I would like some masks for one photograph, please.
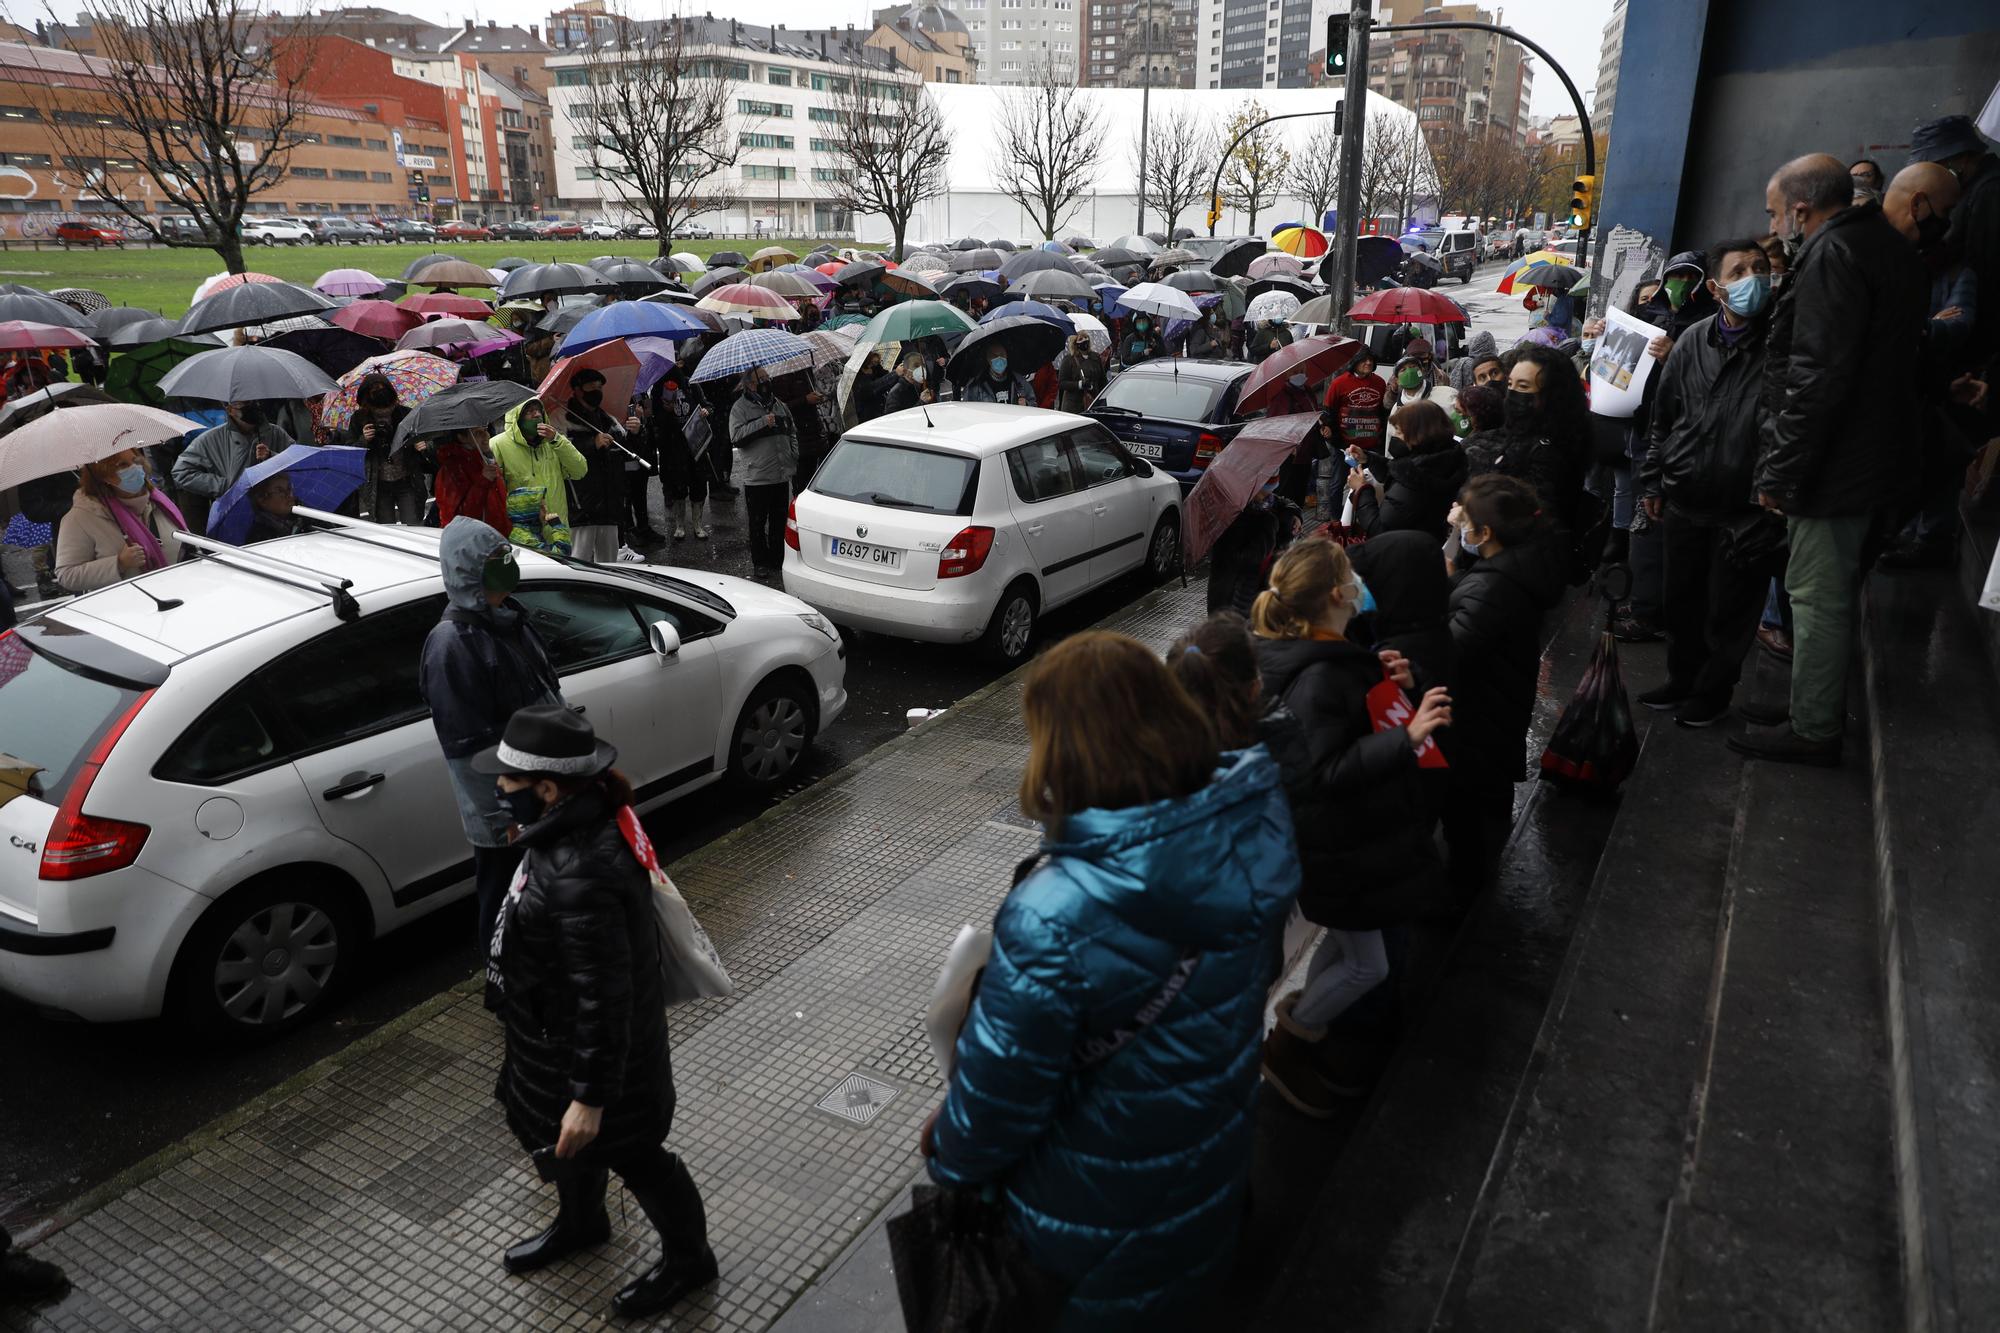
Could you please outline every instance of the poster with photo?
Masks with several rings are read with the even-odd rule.
[[[1590,367],[1590,401],[1593,414],[1614,418],[1629,418],[1635,414],[1656,361],[1646,351],[1653,338],[1664,336],[1664,330],[1613,307],[1605,311],[1606,327],[1597,340]]]

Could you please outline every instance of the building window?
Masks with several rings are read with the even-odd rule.
[[[791,70],[779,67],[770,67],[767,72],[767,82],[774,86],[793,86],[793,74]]]
[[[379,151],[387,151],[390,147],[388,140],[376,139],[371,138],[366,141],[367,147],[372,150]]]
[[[392,182],[394,178],[392,172],[382,171],[373,171],[368,174],[372,183],[388,183]]]
[[[364,181],[368,179],[368,173],[360,170],[336,169],[332,173],[333,179],[345,181]]]
[[[822,168],[814,168],[812,172],[812,180],[823,183],[851,181],[854,177],[855,172],[836,169]]]
[[[792,118],[793,108],[789,105],[749,99],[738,99],[738,114],[768,118]]]
[[[325,179],[329,176],[327,169],[311,167],[292,167],[289,172],[291,177],[306,179]]]
[[[745,132],[739,134],[739,146],[747,148],[785,149],[790,151],[795,145],[794,136]]]
[[[330,145],[353,148],[361,148],[365,145],[363,139],[357,136],[332,135],[329,139]]]
[[[52,165],[51,155],[44,153],[9,153],[0,153],[0,164],[19,167],[39,167],[46,168]]]
[[[841,151],[837,141],[814,137],[809,140],[810,149],[815,152],[830,153]]]
[[[742,169],[745,180],[787,181],[796,179],[796,169],[789,166],[776,166],[746,165]]]
[[[20,121],[39,121],[42,117],[37,109],[32,107],[4,105],[0,107],[0,119],[6,119]]]
[[[574,87],[587,86],[589,82],[589,70],[585,67],[562,67],[555,71],[554,85],[561,87]]]
[[[809,119],[816,122],[846,124],[850,122],[851,117],[846,113],[832,108],[816,107],[810,107],[808,113]]]
[[[813,73],[810,80],[812,89],[816,91],[829,91],[845,95],[850,89],[850,80],[844,77]]]

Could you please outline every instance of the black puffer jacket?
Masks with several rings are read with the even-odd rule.
[[[1541,434],[1503,427],[1471,434],[1464,441],[1469,477],[1493,471],[1522,480],[1533,486],[1544,507],[1544,513],[1565,529],[1573,531],[1583,490],[1584,472],[1579,455]]]
[[[1394,649],[1410,660],[1416,680],[1415,698],[1434,686],[1450,686],[1453,649],[1447,622],[1450,586],[1440,549],[1440,538],[1411,531],[1389,532],[1349,549],[1350,560],[1373,594],[1377,609],[1355,627],[1372,640],[1375,649]]]
[[[1641,469],[1641,494],[1662,497],[1678,512],[1692,517],[1718,518],[1756,507],[1752,484],[1760,440],[1759,402],[1764,381],[1767,320],[1752,321],[1731,346],[1719,337],[1718,316],[1692,327],[1676,343],[1663,368],[1652,414],[1650,446]]]
[[[1310,921],[1333,928],[1363,930],[1393,925],[1439,910],[1440,866],[1431,837],[1431,820],[1415,756],[1403,727],[1376,733],[1366,702],[1367,692],[1384,679],[1375,651],[1348,641],[1254,639],[1266,700],[1292,714],[1303,746],[1305,780],[1299,780],[1300,756],[1275,748],[1292,799],[1301,861],[1301,910]]]
[[[1442,541],[1448,514],[1469,473],[1466,452],[1454,443],[1419,452],[1407,453],[1386,462],[1371,461],[1369,467],[1385,485],[1379,501],[1374,487],[1364,485],[1354,493],[1356,525],[1370,537],[1396,531],[1416,531]]]
[[[634,440],[626,434],[623,417],[614,418],[601,409],[589,409],[574,400],[567,409],[568,435],[589,466],[584,476],[569,483],[571,493],[570,520],[572,528],[593,525],[616,525],[624,516],[625,489],[624,474],[628,455],[615,446],[598,449],[596,435],[603,434],[637,453]]]
[[[1447,751],[1454,771],[1463,779],[1503,779],[1511,784],[1524,778],[1525,740],[1532,718],[1543,644],[1542,627],[1545,615],[1561,599],[1565,585],[1562,549],[1552,534],[1479,561],[1452,586],[1449,607],[1450,629],[1454,645],[1452,726]]]
[[[615,812],[601,792],[586,788],[522,831],[519,842],[526,847],[526,881],[520,897],[506,911],[498,966],[505,983],[499,1010],[506,1029],[505,1055],[496,1092],[516,1137],[528,1152],[555,1144],[563,1116],[572,1100],[605,1110],[599,1134],[584,1154],[599,1163],[663,1141],[671,1126],[675,1097],[669,1060],[658,942],[647,877],[615,824]]]
[[[1887,502],[1899,474],[1913,477],[1916,447],[1910,424],[1917,419],[1918,351],[1928,315],[1929,279],[1915,250],[1883,216],[1878,204],[1867,203],[1840,210],[1812,235],[1794,263],[1771,318],[1764,396],[1762,445],[1754,485],[1773,497],[1787,515],[1817,517],[1866,514]]]

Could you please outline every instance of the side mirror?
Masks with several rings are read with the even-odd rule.
[[[663,663],[676,659],[682,648],[682,640],[676,627],[668,621],[660,620],[651,623],[648,628],[648,638],[650,646]]]
[[[1135,474],[1142,478],[1150,478],[1154,473],[1154,469],[1150,462],[1144,459],[1134,458],[1132,462],[1132,467]]]

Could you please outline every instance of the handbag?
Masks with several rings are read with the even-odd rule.
[[[630,805],[618,811],[617,823],[626,843],[650,878],[653,914],[658,932],[663,995],[666,1006],[671,1007],[706,998],[722,998],[734,994],[734,986],[715,947],[657,858],[656,853]]]
[[[1614,791],[1635,767],[1640,747],[1617,655],[1616,642],[1608,623],[1619,600],[1630,592],[1630,576],[1622,566],[1610,566],[1600,584],[1607,606],[1607,624],[1579,686],[1560,716],[1540,760],[1541,776],[1607,792]]]

